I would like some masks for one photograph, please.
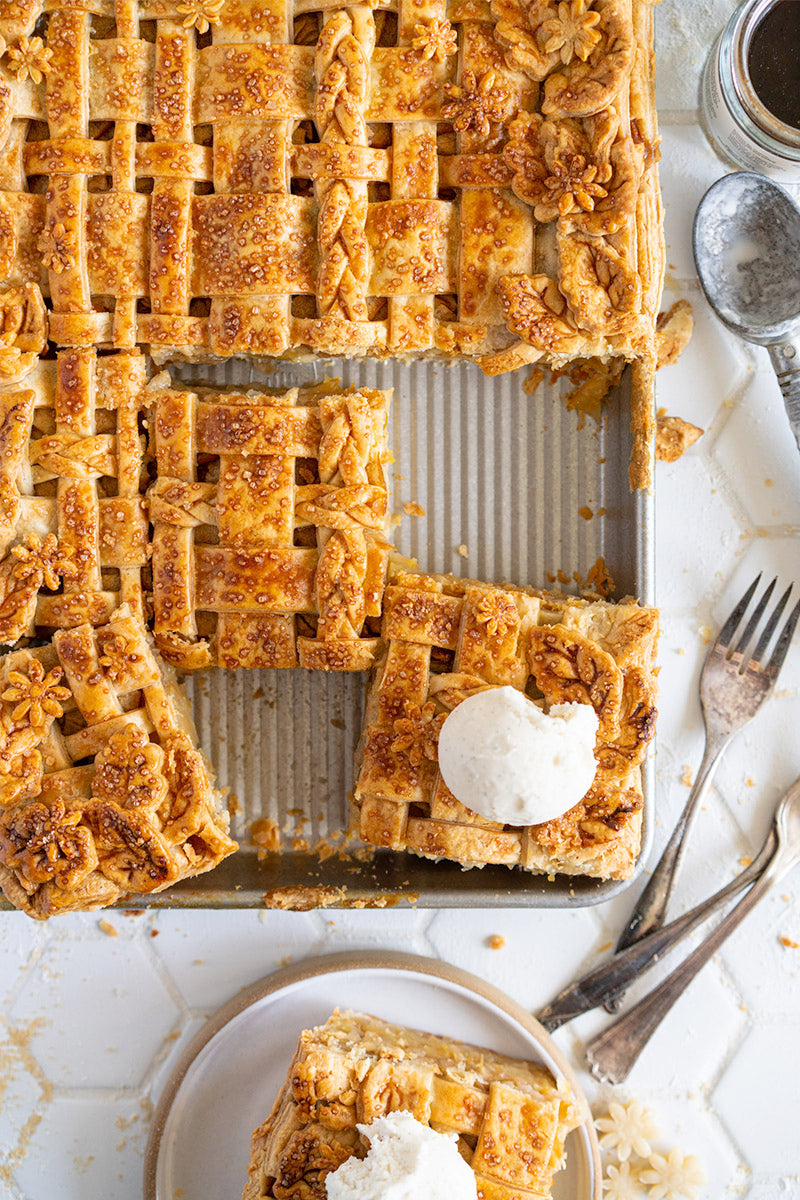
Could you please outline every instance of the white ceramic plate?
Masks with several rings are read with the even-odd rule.
[[[154,1114],[145,1160],[144,1200],[239,1200],[246,1177],[251,1131],[266,1118],[283,1081],[302,1029],[325,1022],[335,1007],[365,1010],[383,1019],[480,1045],[498,1052],[541,1061],[580,1092],[572,1071],[546,1032],[528,1013],[498,990],[474,976],[437,961],[409,955],[366,952],[318,958],[272,974],[245,991],[215,1014],[187,1048],[167,1084]],[[567,1139],[567,1164],[557,1177],[553,1200],[600,1200],[599,1152],[590,1119]]]

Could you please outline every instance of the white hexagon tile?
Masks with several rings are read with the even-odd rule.
[[[313,954],[363,948],[397,949],[438,957],[493,981],[531,1011],[610,949],[639,886],[608,904],[579,912],[409,911],[291,914],[172,912],[73,917],[41,927],[16,914],[0,914],[0,1200],[130,1200],[140,1194],[143,1147],[152,1105],[183,1047],[217,1006],[278,965]],[[711,40],[732,10],[732,0],[665,0],[657,10],[663,182],[666,199],[669,301],[683,295],[695,305],[696,336],[683,358],[660,377],[658,405],[709,430],[680,462],[657,468],[657,590],[664,621],[655,857],[685,801],[703,744],[696,684],[711,634],[756,572],[800,583],[800,458],[788,431],[778,390],[763,355],[744,347],[721,328],[701,300],[691,258],[690,232],[694,209],[705,188],[724,172],[696,122],[698,74]],[[583,1069],[582,1046],[607,1023],[606,1014],[590,1013],[554,1035],[578,1068],[590,1097],[603,1106],[613,1097],[641,1097],[660,1117],[664,1149],[674,1144],[702,1159],[708,1180],[700,1195],[713,1199],[783,1200],[800,1196],[800,1152],[798,1148],[800,1033],[800,875],[787,879],[733,937],[669,1015],[622,1089],[598,1088]],[[800,772],[800,642],[792,649],[778,693],[729,750],[693,833],[674,907],[678,913],[722,884],[757,851],[779,794]],[[632,990],[633,999],[670,968],[667,962]]]

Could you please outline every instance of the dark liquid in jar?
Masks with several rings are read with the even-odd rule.
[[[748,70],[754,90],[765,107],[780,121],[795,128],[800,127],[800,0],[780,0],[764,17],[754,31],[748,54]]]

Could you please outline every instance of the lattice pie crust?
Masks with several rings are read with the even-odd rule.
[[[196,747],[194,730],[185,703],[170,673],[154,654],[141,621],[124,606],[100,629],[87,625],[55,633],[51,644],[14,651],[0,660],[0,887],[15,905],[40,920],[65,911],[101,908],[129,894],[159,891],[178,880],[210,870],[237,847],[227,834],[228,815],[213,784],[208,763]]]
[[[384,594],[384,649],[372,679],[358,755],[353,820],[362,839],[374,845],[409,850],[424,857],[453,859],[468,867],[500,862],[538,872],[590,875],[606,880],[632,875],[640,843],[642,808],[641,764],[655,729],[655,654],[658,631],[657,611],[629,603],[590,602],[557,594],[498,587],[467,580],[399,572]],[[598,769],[591,789],[579,804],[560,817],[540,825],[516,828],[487,820],[461,804],[446,787],[436,766],[439,730],[448,713],[468,696],[488,687],[507,685],[522,689],[545,706],[563,702],[592,703],[600,721],[595,754]]]
[[[305,667],[330,670],[365,670],[371,665],[378,642],[364,626],[372,618],[377,633],[388,555],[388,499],[383,465],[387,459],[388,393],[369,390],[342,392],[332,385],[274,395],[176,391],[153,382],[149,422],[154,433],[157,476],[147,495],[153,528],[152,569],[155,637],[164,657],[184,669],[215,664],[226,667]]]
[[[365,1014],[337,1011],[323,1026],[303,1032],[285,1082],[268,1119],[253,1133],[249,1174],[242,1200],[325,1200],[325,1177],[354,1154],[363,1157],[368,1147],[354,1126],[395,1111],[404,1111],[441,1132],[457,1133],[460,1151],[475,1173],[479,1200],[549,1200],[553,1177],[562,1163],[566,1136],[584,1117],[564,1080],[557,1082],[543,1065],[504,1057],[486,1050],[387,1023]]]
[[[650,0],[400,0],[350,5],[320,0],[5,0],[0,20],[0,276],[14,286],[38,285],[48,299],[50,337],[58,346],[150,349],[157,359],[308,354],[469,356],[493,373],[541,359],[551,365],[594,355],[651,361],[663,258],[657,178]]]

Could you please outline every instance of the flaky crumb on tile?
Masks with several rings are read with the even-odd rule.
[[[107,936],[115,938],[119,936],[116,927],[111,922],[106,919],[102,919],[98,921],[98,928]]]
[[[467,545],[462,543],[456,547],[456,551],[458,555],[465,559],[469,558],[469,553]]]
[[[493,950],[499,950],[505,947],[507,941],[503,935],[495,934],[488,937],[487,942],[489,948]]]
[[[704,433],[703,429],[675,416],[658,416],[657,421],[656,446],[655,452],[657,460],[671,463],[676,462]]]
[[[691,303],[682,298],[664,312],[660,313],[657,320],[657,369],[674,364],[688,344],[693,330],[693,315]]]
[[[800,949],[800,943],[786,935],[780,935],[778,938],[779,943],[784,947],[790,949]]]
[[[418,503],[411,501],[407,501],[403,506],[404,512],[409,516],[424,517],[426,514],[426,510]]]

